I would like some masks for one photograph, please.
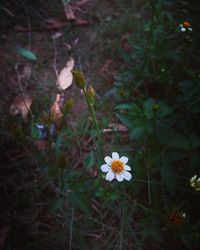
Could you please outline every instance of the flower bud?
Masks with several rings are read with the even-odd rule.
[[[72,72],[73,76],[76,84],[78,88],[83,89],[85,88],[86,84],[86,82],[82,72],[79,70],[75,70],[73,71]]]
[[[87,90],[86,93],[88,99],[90,103],[94,103],[94,102],[96,95],[94,88],[93,89],[92,85],[90,85]]]

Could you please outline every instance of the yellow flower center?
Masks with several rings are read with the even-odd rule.
[[[113,172],[116,173],[121,173],[124,169],[124,163],[122,161],[118,160],[114,160],[111,165],[112,169]]]

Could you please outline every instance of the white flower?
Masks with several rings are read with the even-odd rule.
[[[112,154],[112,158],[108,156],[107,155],[104,159],[106,163],[107,164],[103,164],[101,167],[102,172],[108,173],[106,175],[106,180],[111,181],[116,178],[119,182],[123,181],[124,179],[128,181],[130,181],[132,177],[131,173],[127,172],[131,170],[131,167],[125,164],[128,162],[128,158],[124,156],[123,156],[120,158],[118,153],[117,152],[113,152]]]
[[[185,21],[179,25],[181,32],[186,32],[187,30],[192,31],[193,31],[192,26],[191,28],[191,23],[187,21]]]
[[[184,28],[182,24],[180,24],[180,28],[181,32],[185,32],[186,30],[185,26]]]

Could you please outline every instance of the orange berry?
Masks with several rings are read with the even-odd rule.
[[[183,24],[185,27],[190,27],[191,25],[191,23],[187,21],[184,21]]]

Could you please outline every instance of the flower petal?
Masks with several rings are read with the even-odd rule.
[[[120,173],[115,175],[117,176],[116,177],[119,182],[122,182],[124,178],[124,176]]]
[[[111,171],[109,171],[106,175],[106,180],[111,181],[113,180],[115,176],[113,172]]]
[[[131,169],[131,167],[127,165],[124,165],[124,169],[130,171]]]
[[[126,179],[128,181],[130,181],[132,177],[131,173],[130,173],[127,171],[123,171],[122,174],[125,180]]]
[[[119,154],[117,152],[113,152],[112,155],[112,159],[115,160],[119,160]]]
[[[110,166],[112,162],[113,161],[111,157],[107,156],[104,158],[104,159],[106,163]]]
[[[103,164],[101,167],[101,171],[103,172],[107,172],[110,171],[110,167],[106,164]]]
[[[120,162],[121,160],[125,165],[128,161],[128,158],[124,156],[120,158]]]
[[[186,28],[182,27],[181,30],[181,32],[185,32],[186,30]]]

